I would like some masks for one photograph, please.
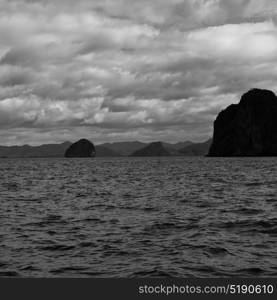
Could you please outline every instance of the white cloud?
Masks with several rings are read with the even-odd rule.
[[[82,0],[77,2],[72,0],[51,1],[47,0],[14,0],[10,1],[0,0],[0,130],[1,144],[19,143],[43,141],[61,141],[90,135],[94,141],[129,139],[154,140],[162,139],[167,140],[204,139],[211,134],[212,122],[217,113],[228,104],[238,101],[239,95],[254,87],[276,89],[277,70],[275,66],[277,45],[276,13],[277,5],[274,0],[171,0],[143,0],[139,1],[121,0],[94,1]]]

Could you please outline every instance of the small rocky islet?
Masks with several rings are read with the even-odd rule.
[[[81,139],[75,143],[71,144],[65,153],[65,157],[70,158],[80,158],[91,157],[95,157],[96,153],[94,145],[89,140],[85,139]]]

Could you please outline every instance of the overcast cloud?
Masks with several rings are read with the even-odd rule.
[[[231,103],[238,102],[241,94],[254,87],[271,89],[276,93],[277,71],[277,0],[78,0],[61,0],[57,1],[43,0],[0,0],[0,145],[25,144],[38,144],[88,138],[94,142],[133,140],[150,141],[161,140],[173,142],[187,140],[201,141],[211,136],[213,122],[218,112]]]

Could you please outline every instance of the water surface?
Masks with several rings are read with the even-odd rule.
[[[229,277],[233,276],[248,277],[277,277],[277,158],[173,158],[41,159],[0,159],[1,176],[0,183],[0,276],[45,277],[191,277]]]

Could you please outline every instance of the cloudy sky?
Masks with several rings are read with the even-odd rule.
[[[212,124],[218,112],[231,103],[238,102],[240,95],[253,87],[268,88],[277,93],[277,0],[64,0],[54,1],[46,0],[0,0],[0,145],[39,144],[52,142],[73,141],[85,137],[96,143],[129,140],[151,141],[160,140],[173,142],[187,140],[202,141],[212,135]]]

